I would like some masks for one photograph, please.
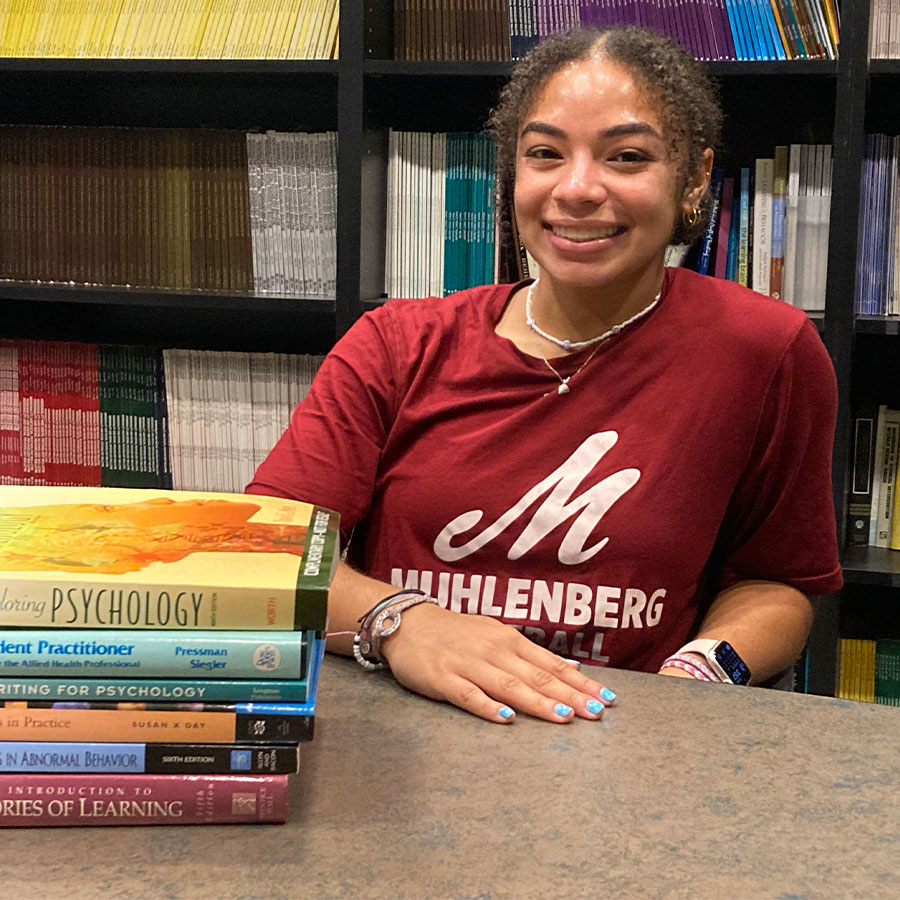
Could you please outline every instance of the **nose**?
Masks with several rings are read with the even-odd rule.
[[[560,202],[582,204],[587,203],[598,204],[603,202],[607,193],[600,164],[587,154],[580,154],[572,157],[560,171],[560,176],[553,191],[553,198]]]

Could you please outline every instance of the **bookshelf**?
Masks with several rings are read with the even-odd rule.
[[[322,353],[366,310],[378,304],[383,292],[387,129],[448,131],[480,129],[512,65],[508,62],[399,61],[393,59],[393,0],[340,0],[340,59],[334,61],[10,59],[0,59],[0,123],[338,131],[337,288],[335,301],[223,293],[155,291],[0,283],[4,337],[72,339],[219,349]],[[836,369],[840,402],[833,480],[837,519],[842,534],[845,522],[852,400],[859,387],[858,357],[871,353],[896,354],[897,319],[853,316],[853,301],[863,133],[899,121],[900,60],[867,60],[869,4],[843,2],[840,59],[769,62],[715,61],[707,65],[719,81],[727,117],[722,158],[727,166],[750,165],[756,156],[770,155],[773,145],[794,142],[831,143],[834,169],[825,315],[817,322]],[[842,597],[823,598],[809,644],[808,689],[817,693],[832,693]],[[848,585],[900,583],[900,555],[855,549],[846,556]]]

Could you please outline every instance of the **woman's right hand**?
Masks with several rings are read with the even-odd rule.
[[[576,665],[533,643],[513,627],[484,616],[456,613],[432,604],[420,604],[402,612],[402,622],[397,631],[382,641],[381,651],[399,683],[423,696],[451,703],[478,716],[498,723],[511,722],[518,711],[556,723],[569,721],[575,716],[597,720],[616,695],[581,673]]]

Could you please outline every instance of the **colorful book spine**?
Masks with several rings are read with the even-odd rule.
[[[728,244],[726,268],[726,279],[733,281],[737,281],[738,262],[739,250],[739,239],[740,199],[739,192],[734,194],[732,204],[731,220],[728,238]]]
[[[287,820],[288,797],[288,775],[257,776],[98,774],[44,774],[22,773],[0,779],[0,827],[91,826],[114,825],[283,823]]]
[[[0,707],[0,737],[1,741],[184,743],[236,743],[246,741],[257,743],[299,743],[311,741],[313,736],[314,704],[123,703],[48,701],[4,701]]]
[[[111,635],[111,631],[46,629],[42,630],[18,630],[0,635],[0,676],[55,674],[77,677],[118,674],[133,678],[191,678],[195,677],[235,679],[300,679],[306,676],[308,647],[315,633],[309,631],[276,633],[260,631],[252,632],[191,631],[179,632],[128,630]]]
[[[724,171],[719,168],[714,168],[712,174],[709,188],[710,198],[710,215],[706,230],[703,236],[697,267],[697,271],[701,274],[708,274],[718,222],[721,202]]]
[[[777,299],[781,299],[783,275],[786,197],[788,169],[788,146],[777,146],[774,153],[771,228],[771,253],[769,295]]]
[[[338,514],[313,505],[259,495],[135,489],[1,485],[0,498],[0,627],[50,628],[323,631],[326,623],[327,590],[337,559]]]
[[[747,287],[749,282],[750,220],[750,167],[742,167],[740,173],[740,195],[738,244],[737,281]]]
[[[5,742],[0,745],[0,774],[24,772],[159,774],[168,775],[199,774],[294,774],[299,769],[299,745],[208,744],[165,744],[44,742]]]
[[[310,698],[308,679],[300,679],[287,681],[257,680],[192,679],[188,680],[121,679],[89,678],[7,678],[0,678],[0,700],[26,699],[135,702],[231,702],[304,703]]]
[[[732,207],[734,191],[734,178],[724,178],[722,184],[722,193],[720,203],[720,213],[717,233],[715,255],[715,277],[727,278],[728,252],[732,220]]]

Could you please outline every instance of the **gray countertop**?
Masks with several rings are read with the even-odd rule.
[[[620,698],[601,721],[554,725],[522,717],[511,726],[494,725],[403,691],[388,675],[365,673],[349,659],[326,658],[317,708],[316,739],[301,752],[301,772],[292,778],[290,822],[284,826],[115,827],[10,829],[0,832],[0,895],[4,900],[96,898],[104,900],[329,900],[334,897],[367,900],[568,900],[587,897],[662,900],[795,900],[900,898],[900,709],[612,670],[601,673]]]

